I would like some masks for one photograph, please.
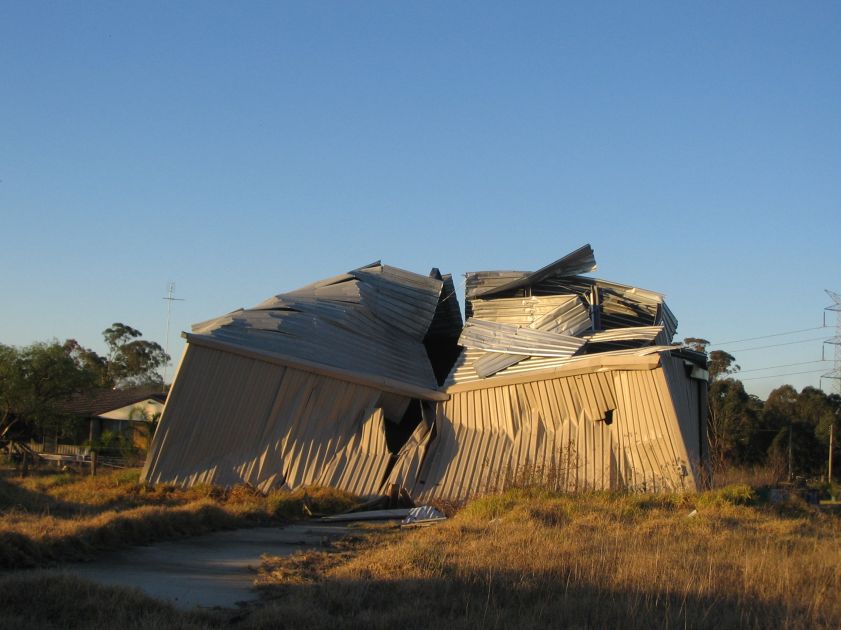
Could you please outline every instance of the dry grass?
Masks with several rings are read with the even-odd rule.
[[[562,496],[536,489],[515,490],[473,501],[452,520],[435,527],[359,541],[355,554],[343,549],[332,559],[316,552],[265,560],[263,581],[274,599],[247,619],[246,627],[374,628],[457,627],[508,627],[649,628],[653,627],[838,628],[841,618],[841,520],[814,512],[798,501],[776,508],[752,506],[752,490],[743,486],[692,496],[608,495]]]
[[[519,488],[472,501],[446,522],[423,529],[372,528],[369,533],[336,543],[331,550],[302,552],[287,558],[265,557],[259,581],[266,596],[261,605],[244,610],[185,614],[129,590],[98,587],[71,578],[7,575],[0,584],[0,626],[109,628],[113,627],[252,628],[508,628],[568,627],[577,628],[841,628],[841,518],[816,511],[795,497],[780,506],[759,505],[751,487],[736,485],[697,495],[562,495],[540,488]],[[21,489],[88,509],[77,520],[91,527],[92,547],[104,544],[97,536],[123,536],[128,525],[95,525],[97,518],[126,518],[141,513],[168,519],[177,514],[207,510],[212,527],[243,514],[299,514],[305,502],[313,512],[353,499],[324,490],[260,497],[247,489],[135,490],[131,478],[116,476],[108,482],[52,479],[28,480]],[[131,492],[109,491],[106,484],[125,485]],[[81,523],[70,538],[84,540]]]
[[[33,630],[65,630],[70,628],[135,630],[154,628],[178,628],[184,630],[198,630],[224,627],[226,619],[218,614],[200,612],[185,614],[168,605],[149,598],[134,590],[99,586],[70,576],[41,575],[37,572],[23,577],[0,577],[0,628],[25,628]]]
[[[744,484],[749,485],[755,488],[774,486],[785,480],[786,476],[785,472],[769,465],[757,465],[755,466],[746,466],[742,467],[728,466],[716,472],[713,477],[713,486],[719,488],[737,484]]]
[[[356,503],[356,497],[332,489],[314,488],[295,493],[277,492],[264,496],[248,487],[237,486],[228,490],[207,486],[183,489],[163,484],[153,487],[138,482],[139,473],[137,469],[102,474],[95,477],[65,474],[38,473],[22,479],[9,470],[0,470],[0,569],[43,566],[62,561],[87,559],[104,550],[205,533],[221,529],[250,526],[302,516],[304,502],[316,511],[330,513],[347,509]]]

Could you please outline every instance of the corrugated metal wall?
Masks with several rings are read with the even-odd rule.
[[[703,444],[700,430],[702,383],[689,377],[683,360],[664,352],[643,356],[623,353],[624,367],[562,374],[534,372],[461,383],[448,388],[449,401],[424,404],[424,419],[401,450],[390,473],[380,390],[216,349],[189,344],[151,449],[142,478],[152,482],[237,484],[249,483],[264,490],[282,486],[330,485],[363,495],[382,492],[384,480],[405,486],[418,501],[436,498],[455,500],[498,489],[515,482],[544,481],[566,490],[697,490]]]
[[[697,489],[697,478],[683,443],[685,428],[694,427],[697,435],[697,413],[693,413],[688,402],[677,410],[671,401],[669,385],[663,368],[649,369],[622,369],[541,380],[538,373],[532,382],[494,385],[493,380],[450,388],[451,400],[437,404],[437,436],[428,447],[427,457],[415,483],[409,485],[414,497],[424,500],[435,497],[456,500],[505,487],[508,483],[543,479],[565,490],[608,490],[631,489],[657,491]],[[687,377],[674,374],[675,386],[687,393],[693,388]]]
[[[390,458],[382,425],[384,418],[378,402],[382,393],[376,389],[223,351],[190,344],[187,349],[151,447],[142,478],[152,482],[170,482],[179,484],[212,483],[223,485],[248,483],[265,490],[284,485],[292,488],[311,484],[330,485],[360,494],[379,492]]]

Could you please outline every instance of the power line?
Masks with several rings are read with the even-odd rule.
[[[709,346],[718,346],[737,343],[774,337],[782,336],[804,332],[821,329],[826,327],[825,325],[821,326],[803,329],[772,334],[754,337],[715,343],[710,343]]]
[[[812,341],[823,340],[824,338],[823,336],[818,338],[813,338],[796,341],[777,344],[773,344],[762,346],[749,348],[735,349],[732,351],[735,353],[741,353],[749,351],[770,348],[797,344],[804,343]]]
[[[755,380],[788,376],[802,374],[812,374],[819,373],[824,371],[824,368],[819,370],[803,371],[799,372],[787,373],[756,377],[752,377],[745,379],[737,379],[742,381],[749,380]],[[733,375],[735,379],[738,375]]]
[[[828,362],[828,360],[823,359],[821,360],[811,361],[778,365],[761,368],[755,368],[747,370],[740,370],[739,374],[743,373],[767,370],[808,364],[817,363]]]

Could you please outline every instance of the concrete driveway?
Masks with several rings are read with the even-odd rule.
[[[137,588],[154,597],[171,603],[184,611],[196,607],[235,607],[237,603],[258,599],[253,583],[262,554],[288,555],[298,550],[321,547],[326,541],[348,534],[350,530],[345,525],[308,523],[276,527],[262,527],[219,532],[187,539],[132,548],[107,554],[92,562],[69,564],[56,571],[78,576],[101,584]]]

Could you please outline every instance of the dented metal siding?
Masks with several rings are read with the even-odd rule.
[[[462,499],[484,492],[502,489],[508,482],[530,475],[545,475],[569,490],[600,489],[691,490],[697,487],[695,478],[682,475],[688,463],[670,406],[670,393],[661,368],[632,370],[612,370],[494,387],[493,379],[486,380],[487,386],[465,391],[451,391],[450,401],[438,403],[438,435],[428,450],[427,459],[412,489],[421,500],[435,498]],[[612,415],[612,424],[604,423],[609,411]]]
[[[377,404],[382,392],[378,390],[213,349],[189,345],[158,429],[152,442],[142,478],[151,482],[165,481],[182,485],[209,483],[224,485],[247,483],[264,490],[284,486],[289,488],[325,483],[359,494],[370,494],[380,491],[390,456],[382,429],[383,415]]]

